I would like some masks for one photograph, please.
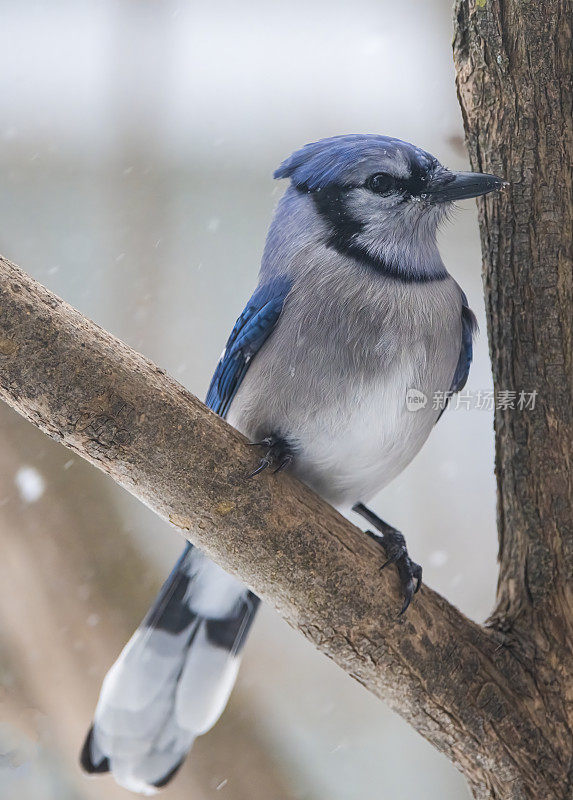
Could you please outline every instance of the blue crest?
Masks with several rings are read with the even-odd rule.
[[[427,169],[436,163],[436,159],[428,153],[410,143],[394,138],[376,134],[349,134],[324,139],[306,145],[286,159],[273,174],[275,179],[290,178],[295,186],[304,187],[310,191],[316,191],[330,184],[345,183],[352,180],[352,176],[358,164],[381,157],[403,155],[414,169]]]

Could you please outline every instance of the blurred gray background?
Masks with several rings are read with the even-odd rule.
[[[430,151],[451,168],[466,168],[461,118],[456,99],[451,54],[451,9],[449,0],[355,0],[354,4],[322,0],[232,3],[228,0],[1,0],[0,11],[0,251],[92,319],[147,355],[202,398],[229,330],[253,288],[270,215],[284,187],[272,181],[272,171],[293,149],[326,135],[377,131],[406,139]],[[180,536],[109,480],[2,407],[0,421],[0,797],[36,800],[130,797],[107,778],[87,780],[76,765],[77,753],[94,707],[100,682],[182,547]],[[416,733],[265,608],[249,641],[236,693],[221,723],[197,745],[179,777],[164,793],[167,798],[382,800],[465,800],[469,795],[460,774]],[[424,566],[425,580],[476,620],[483,620],[492,606],[497,578],[492,412],[452,408],[446,413],[415,462],[375,500],[375,510],[406,533],[412,556]],[[472,391],[491,389],[483,307],[475,201],[466,201],[441,236],[445,263],[465,290],[482,327],[468,386]]]

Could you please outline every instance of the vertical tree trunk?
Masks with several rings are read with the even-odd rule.
[[[571,9],[567,0],[549,0],[543,3],[521,0],[456,0],[454,52],[458,91],[473,169],[503,175],[512,185],[499,197],[480,201],[480,217],[489,337],[495,387],[499,401],[504,391],[537,392],[534,409],[497,408],[495,420],[500,572],[497,606],[489,623],[500,631],[518,659],[529,666],[540,695],[529,703],[532,715],[538,719],[539,736],[554,754],[554,759],[524,766],[525,783],[510,796],[540,799],[525,776],[529,770],[547,774],[556,799],[573,797],[571,762],[573,712],[566,699],[572,685],[573,555],[571,470],[572,416],[572,285],[571,246],[573,235],[571,152]],[[479,797],[508,797],[492,786],[473,789]]]

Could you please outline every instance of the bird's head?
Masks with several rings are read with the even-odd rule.
[[[425,280],[436,276],[436,270],[445,272],[438,255],[435,242],[438,225],[454,201],[478,196],[501,188],[504,182],[493,175],[448,171],[436,158],[419,148],[398,139],[373,134],[337,136],[306,145],[283,162],[274,174],[274,178],[290,178],[294,190],[301,196],[309,197],[323,222],[328,246],[382,271],[407,280]]]

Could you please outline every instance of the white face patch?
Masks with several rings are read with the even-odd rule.
[[[445,272],[437,247],[436,238],[438,226],[446,211],[444,204],[432,205],[418,196],[414,198],[398,188],[385,194],[379,194],[364,187],[357,187],[346,192],[343,201],[346,212],[357,226],[346,243],[367,257],[406,276],[443,276]]]

